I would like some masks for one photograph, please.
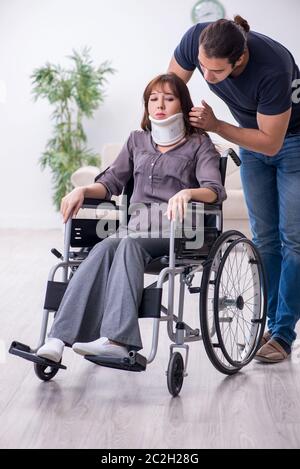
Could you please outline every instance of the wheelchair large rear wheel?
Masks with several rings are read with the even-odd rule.
[[[260,343],[264,331],[266,319],[266,303],[267,299],[264,273],[260,256],[254,244],[249,239],[238,239],[232,243],[223,256],[216,279],[214,302],[214,317],[218,342],[225,358],[229,364],[235,367],[245,366],[252,360]]]
[[[240,232],[232,231],[222,234],[213,247],[204,267],[201,286],[200,305],[200,315],[201,331],[204,344],[209,359],[218,370],[224,374],[231,375],[237,372],[251,361],[257,349],[264,331],[266,316],[266,291],[265,278],[261,261],[258,251],[251,241],[247,240]]]

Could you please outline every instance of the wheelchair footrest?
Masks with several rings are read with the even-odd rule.
[[[128,357],[121,358],[111,357],[104,357],[92,355],[85,355],[84,358],[89,361],[101,366],[123,370],[135,372],[140,372],[146,370],[147,363],[147,359],[143,356],[138,353],[133,352],[129,352]]]
[[[13,341],[9,349],[9,353],[23,358],[30,361],[38,364],[42,366],[48,366],[53,368],[66,369],[68,368],[60,363],[55,362],[48,359],[37,356],[35,353],[29,346],[19,342]]]

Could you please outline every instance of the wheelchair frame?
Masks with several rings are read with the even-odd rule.
[[[167,322],[167,330],[170,341],[170,355],[167,376],[168,389],[173,396],[177,396],[187,375],[189,352],[189,343],[203,340],[206,351],[214,366],[221,372],[229,375],[234,374],[251,361],[258,347],[264,331],[266,316],[266,291],[265,278],[260,257],[254,245],[241,233],[234,231],[223,233],[223,220],[222,205],[207,205],[203,213],[216,216],[216,238],[206,255],[196,256],[192,258],[176,257],[176,242],[175,238],[176,222],[171,221],[170,228],[169,256],[161,259],[167,266],[160,269],[156,282],[145,288],[138,318],[145,317],[153,318],[152,344],[148,358],[132,350],[125,359],[114,359],[92,356],[85,356],[86,359],[99,365],[132,371],[144,371],[147,365],[153,362],[157,354],[160,322]],[[211,325],[207,325],[208,319],[203,312],[207,308],[203,299],[210,285],[217,284],[219,273],[215,272],[214,280],[209,280],[209,276],[218,258],[219,264],[231,247],[239,244],[247,247],[252,253],[250,258],[251,268],[259,278],[259,296],[261,307],[253,316],[248,347],[249,349],[242,360],[237,360],[229,354],[220,331],[223,323],[228,323],[234,319],[226,316],[218,320],[220,297],[213,307],[213,320]],[[51,252],[62,261],[52,267],[49,273],[40,336],[37,347],[33,349],[19,342],[13,342],[9,352],[34,362],[35,372],[40,379],[47,381],[55,376],[59,369],[66,369],[64,365],[37,356],[36,352],[45,342],[50,312],[56,312],[68,284],[68,276],[71,269],[71,277],[88,253],[83,250],[92,246],[84,246],[79,253],[71,251],[72,238],[81,240],[81,228],[74,228],[75,219],[70,218],[65,227],[64,251],[62,256],[55,248]],[[187,286],[191,294],[199,294],[200,320],[201,331],[191,327],[183,321],[185,290]],[[240,166],[240,160],[233,150],[229,149],[221,158],[220,167],[223,185],[225,181],[228,154],[232,157],[236,164]],[[175,278],[178,274],[180,278],[178,313],[174,313]],[[107,202],[95,199],[85,199],[82,208],[93,208]],[[192,281],[197,272],[203,272],[201,288],[192,288]],[[161,304],[163,286],[168,279],[168,307]],[[239,301],[242,307],[243,297],[234,300],[226,298],[223,307],[230,308]],[[55,282],[55,277],[59,269],[63,270],[62,282]],[[121,213],[122,207],[116,205],[114,201],[109,201],[113,208]],[[185,350],[185,360],[179,352],[173,353],[175,349]],[[216,348],[225,358],[218,359],[215,350]],[[211,341],[217,331],[218,343]],[[225,243],[227,247],[222,255],[220,253]],[[199,204],[192,202],[191,206],[196,208]],[[82,220],[83,227],[87,222]]]

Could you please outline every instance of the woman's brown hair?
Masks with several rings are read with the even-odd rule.
[[[144,109],[144,113],[141,124],[141,128],[146,131],[151,130],[151,122],[149,118],[148,105],[149,99],[152,92],[155,87],[159,85],[163,90],[164,85],[168,84],[171,88],[172,92],[180,101],[187,135],[197,134],[205,134],[205,132],[200,129],[195,128],[190,124],[189,119],[189,113],[194,106],[187,86],[181,78],[174,73],[170,73],[168,74],[163,74],[159,75],[152,80],[150,82],[146,87],[143,95]]]
[[[205,53],[208,58],[227,58],[233,67],[245,51],[247,47],[247,35],[250,30],[250,27],[247,21],[239,15],[236,15],[233,21],[222,19],[213,23],[212,23],[203,30],[200,36],[199,43],[204,49]]]

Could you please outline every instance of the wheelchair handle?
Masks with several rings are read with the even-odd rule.
[[[229,148],[227,152],[227,156],[229,155],[233,161],[236,165],[236,166],[240,167],[242,165],[242,161],[241,160],[235,151],[231,148]]]

